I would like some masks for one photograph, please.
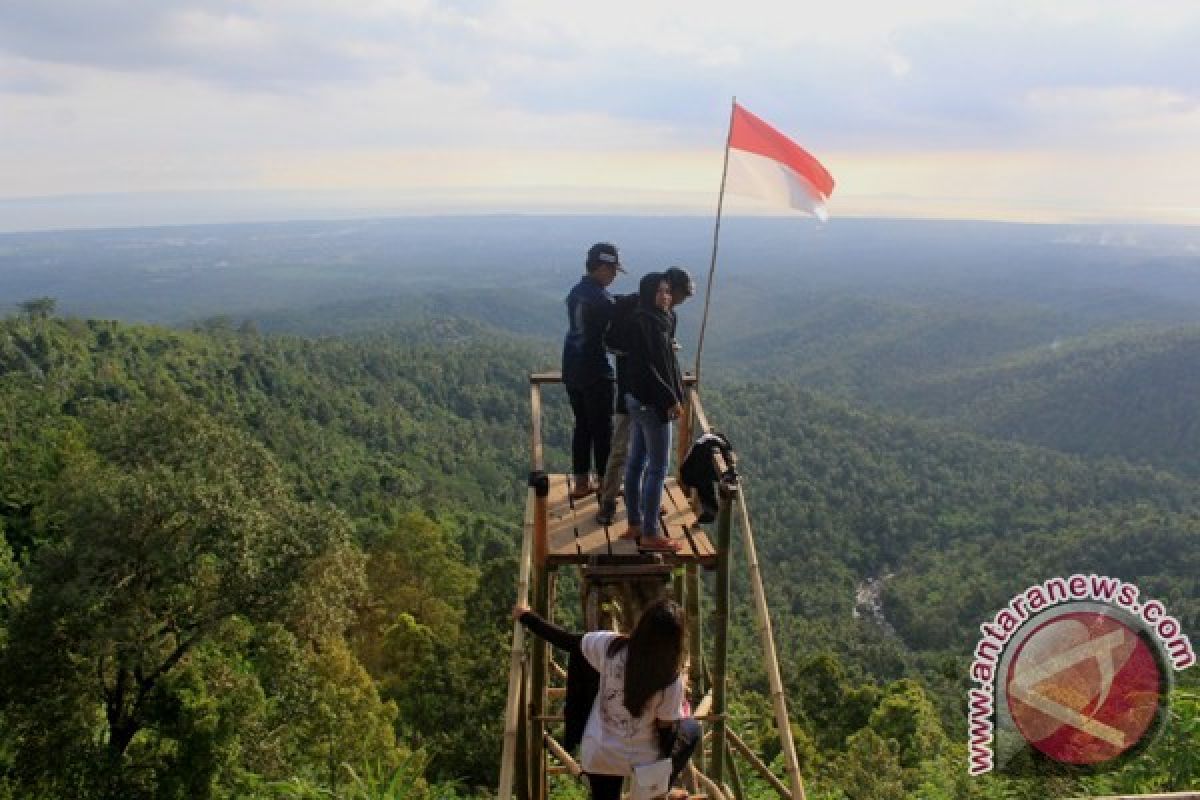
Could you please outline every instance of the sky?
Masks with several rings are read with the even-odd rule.
[[[732,97],[789,135],[824,163],[838,183],[828,206],[832,216],[998,219],[1037,222],[1150,222],[1200,224],[1200,1],[1059,0],[866,2],[609,0],[600,4],[550,0],[7,0],[0,4],[0,229],[404,213],[714,213]],[[730,197],[728,213],[772,213],[749,200]]]

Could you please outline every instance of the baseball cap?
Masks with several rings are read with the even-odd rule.
[[[601,265],[608,264],[614,265],[617,271],[625,272],[620,263],[618,250],[615,245],[607,242],[600,242],[593,245],[589,250],[587,256],[586,267],[590,271]]]

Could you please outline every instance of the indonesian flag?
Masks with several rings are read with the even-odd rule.
[[[731,120],[726,187],[731,192],[757,197],[814,215],[824,221],[829,217],[825,204],[834,187],[834,180],[827,170],[811,155],[797,144],[764,121],[735,103]]]

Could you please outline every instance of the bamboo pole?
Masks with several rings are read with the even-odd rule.
[[[528,713],[520,713],[519,718],[519,730],[517,740],[516,767],[516,787],[517,797],[523,800],[527,800],[531,797],[529,772],[530,760],[530,726],[532,722],[528,717]],[[520,686],[520,708],[527,711],[529,707],[529,685],[530,679],[528,659],[522,660],[522,674]]]
[[[685,567],[685,609],[688,627],[688,646],[690,662],[689,682],[693,698],[702,696],[708,689],[704,680],[701,605],[699,569],[695,563],[688,563]],[[700,770],[705,768],[703,751],[701,747],[694,757]],[[700,700],[693,712],[699,715]]]
[[[547,480],[544,471],[544,458],[541,431],[542,404],[540,383],[532,383],[530,388],[531,412],[531,450],[532,454],[531,475],[540,475],[543,481]],[[534,562],[540,571],[544,568],[547,559],[548,541],[548,492],[537,492],[534,496]]]
[[[531,748],[530,761],[531,800],[546,800],[545,748],[543,739],[546,726],[541,719],[546,714],[546,677],[548,658],[547,643],[540,637],[534,637],[531,663],[530,716],[533,721],[530,739]],[[549,620],[550,576],[544,564],[536,567],[534,611],[544,619]]]
[[[727,800],[725,793],[720,789],[716,783],[703,773],[698,770],[693,764],[689,763],[688,769],[693,779],[703,786],[710,800]]]
[[[583,774],[582,768],[551,735],[547,733],[544,738],[545,743],[550,752],[567,770],[573,777],[578,778]]]
[[[498,800],[510,800],[515,762],[520,706],[522,663],[524,656],[524,626],[514,620],[507,702],[505,716],[502,755]],[[519,567],[516,604],[523,606],[528,604],[532,544],[535,491],[530,487],[528,493]]]
[[[726,752],[727,765],[732,783],[732,793],[736,800],[744,800],[745,796],[742,782],[739,770],[733,756],[732,748],[727,747]],[[734,734],[730,726],[726,724],[726,737],[729,741]]]
[[[792,800],[805,800],[806,795],[798,764],[787,711],[786,700],[778,663],[771,624],[744,493],[744,486],[736,498],[740,514],[740,528],[753,594],[759,633],[762,644],[775,716],[791,790]]]
[[[713,734],[712,761],[708,770],[716,783],[722,784],[724,779],[726,746],[725,731],[728,649],[728,635],[730,596],[731,538],[731,514],[737,487],[723,483],[720,488],[721,493],[717,524],[718,543],[717,547],[716,614],[714,653],[713,711],[717,718],[712,725]]]
[[[688,647],[690,662],[690,677],[692,692],[697,694],[708,690],[704,682],[703,659],[703,639],[701,583],[699,576],[699,566],[694,562],[690,562],[685,565],[684,573],[685,583],[685,612],[688,624]]]
[[[749,765],[775,789],[783,800],[791,800],[791,793],[778,777],[773,774],[767,766],[745,743],[734,731],[730,730],[727,735],[731,744],[745,759]]]

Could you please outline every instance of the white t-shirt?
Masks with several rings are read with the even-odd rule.
[[[630,775],[633,767],[660,760],[655,720],[671,721],[683,718],[684,685],[680,674],[671,685],[651,696],[638,717],[632,716],[624,704],[624,685],[627,648],[623,648],[615,657],[607,657],[608,647],[618,635],[612,632],[598,631],[585,634],[580,645],[583,655],[600,674],[599,689],[588,720],[581,745],[581,765],[585,772],[612,775]]]

